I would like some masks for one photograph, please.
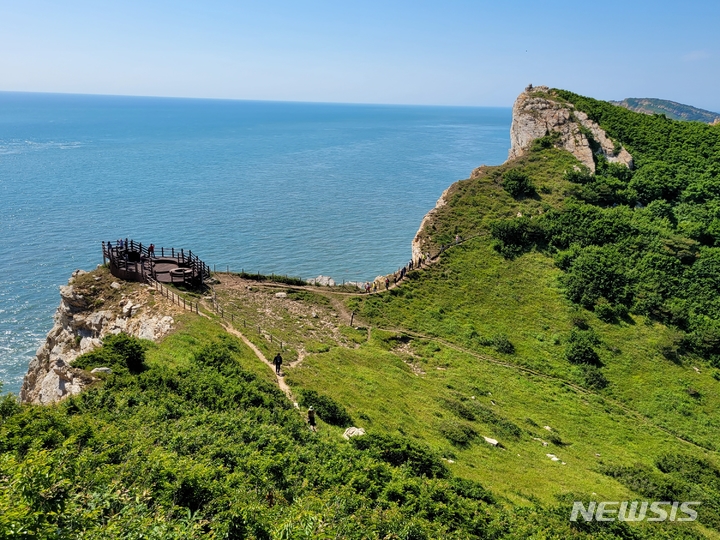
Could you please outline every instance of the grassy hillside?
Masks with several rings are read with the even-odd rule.
[[[717,298],[720,190],[716,190],[720,141],[718,128],[647,116],[558,90],[553,97],[584,110],[634,155],[636,171],[600,161],[593,176],[549,134],[521,158],[498,167],[484,167],[449,189],[446,201],[420,236],[436,259],[388,291],[365,295],[348,288],[254,281],[222,273],[212,292],[223,310],[183,316],[179,330],[156,345],[110,337],[102,350],[78,359],[78,366],[113,365],[116,372],[87,392],[52,407],[20,406],[7,397],[0,406],[0,538],[28,537],[227,538],[720,538],[720,395],[720,311]],[[698,522],[570,523],[571,502],[576,501],[701,501]],[[275,376],[257,355],[271,358],[280,350],[284,357],[282,380],[289,385],[290,399],[277,388]],[[368,434],[345,441],[341,435],[349,424],[364,428]],[[316,434],[304,422],[310,404],[320,417]]]

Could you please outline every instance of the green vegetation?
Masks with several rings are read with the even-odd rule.
[[[185,314],[178,329],[159,344],[143,343],[122,334],[106,338],[103,347],[75,361],[84,370],[104,364],[114,371],[85,392],[52,407],[19,406],[10,396],[0,400],[0,537],[231,538],[720,538],[720,477],[720,304],[717,298],[720,272],[720,137],[717,128],[642,115],[560,90],[553,98],[576,104],[633,155],[635,170],[599,158],[594,174],[557,145],[557,133],[538,139],[526,155],[499,167],[482,167],[469,179],[454,184],[420,238],[439,259],[428,267],[410,272],[399,286],[372,296],[352,294],[353,289],[310,287],[288,280],[226,275],[214,289],[225,319]],[[701,501],[698,523],[569,522],[572,501],[686,500]],[[282,349],[285,378],[301,410],[276,388],[273,373],[241,342],[229,336],[219,324],[232,325],[269,358]],[[313,434],[305,424],[305,409],[316,409],[320,428]],[[349,425],[365,428],[368,434],[345,441],[341,433]]]
[[[276,283],[281,283],[289,285],[302,286],[307,284],[307,282],[301,278],[283,275],[277,275],[273,274],[269,275],[257,273],[254,274],[248,273],[244,272],[236,273],[235,275],[243,279],[251,280],[261,282],[269,281]]]
[[[352,444],[310,433],[290,403],[270,382],[242,367],[253,359],[244,347],[216,330],[211,340],[196,337],[213,330],[205,323],[195,322],[171,341],[196,341],[186,352],[191,360],[183,368],[163,363],[165,344],[149,349],[148,368],[140,373],[112,374],[102,385],[52,407],[19,406],[8,396],[0,404],[0,537],[67,538],[91,537],[136,538],[314,538],[328,535],[349,538],[395,535],[429,538],[449,534],[456,538],[485,537],[486,533],[508,531],[502,511],[491,506],[492,499],[480,485],[452,479],[447,469],[425,446],[395,437],[369,436]],[[94,356],[131,365],[146,345],[128,336],[108,340]]]
[[[616,105],[618,105],[639,113],[665,115],[669,118],[674,120],[693,121],[708,123],[712,123],[720,118],[720,114],[671,101],[653,98],[627,98],[620,102],[610,102]]]

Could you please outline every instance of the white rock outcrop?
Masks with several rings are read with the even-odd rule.
[[[427,225],[434,217],[438,210],[447,204],[446,197],[450,188],[449,186],[447,189],[443,191],[434,208],[429,211],[424,217],[414,238],[411,245],[411,256],[413,261],[418,260],[423,252],[422,237],[422,233]]]
[[[329,286],[333,286],[337,285],[333,278],[326,276],[321,275],[313,279],[308,280],[308,283],[312,285]]]
[[[94,309],[83,295],[75,290],[73,283],[75,277],[87,273],[79,270],[74,272],[67,285],[60,287],[60,304],[54,316],[54,326],[30,363],[20,391],[20,401],[28,403],[49,404],[78,393],[96,379],[85,371],[71,367],[77,357],[102,345],[104,335],[124,332],[143,339],[156,340],[165,335],[171,330],[174,320],[170,315],[149,312],[143,304],[138,301],[125,300],[117,308],[118,315],[106,305],[101,309]]]
[[[632,156],[623,148],[616,145],[599,126],[584,113],[575,109],[574,105],[552,99],[549,88],[544,86],[529,87],[519,95],[514,104],[510,136],[511,144],[509,159],[520,157],[526,153],[534,140],[554,132],[559,133],[561,146],[577,157],[590,171],[595,172],[594,153],[603,154],[609,161],[622,163],[632,168],[633,164]]]

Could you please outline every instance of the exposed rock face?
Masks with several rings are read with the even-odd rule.
[[[308,280],[308,283],[312,285],[329,286],[335,286],[336,282],[330,277],[321,275],[316,278]]]
[[[412,260],[414,261],[418,260],[420,256],[423,252],[423,248],[421,238],[421,233],[429,221],[433,219],[439,208],[445,206],[447,193],[450,188],[443,191],[434,208],[429,211],[424,217],[414,238],[411,245]]]
[[[172,329],[173,320],[172,316],[149,312],[143,302],[126,298],[116,306],[103,306],[104,309],[93,309],[86,297],[79,293],[73,285],[74,280],[87,272],[76,270],[67,285],[60,287],[61,302],[54,316],[54,325],[48,334],[45,342],[38,350],[35,358],[31,361],[20,392],[20,398],[22,402],[45,404],[56,402],[70,395],[76,394],[96,379],[86,372],[72,367],[72,362],[79,356],[100,346],[102,338],[107,334],[124,332],[144,339],[157,340]]]
[[[629,167],[633,166],[632,156],[622,147],[616,147],[603,130],[584,113],[575,109],[573,105],[556,101],[548,97],[551,90],[547,87],[542,86],[533,88],[529,87],[517,98],[514,105],[510,136],[511,144],[509,159],[519,157],[526,153],[534,140],[553,132],[559,133],[561,145],[592,171],[595,172],[594,153],[603,154],[609,161],[622,163]]]

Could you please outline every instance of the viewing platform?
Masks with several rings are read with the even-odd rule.
[[[116,277],[128,281],[147,282],[151,279],[161,283],[182,285],[193,288],[202,288],[206,280],[210,278],[210,268],[191,251],[179,250],[172,248],[155,248],[152,244],[146,245],[126,239],[116,242],[102,242],[103,260],[108,261],[111,274]]]

